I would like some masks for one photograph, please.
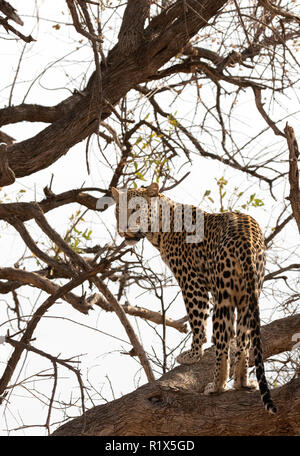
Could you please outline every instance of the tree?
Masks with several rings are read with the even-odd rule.
[[[50,434],[54,410],[59,406],[65,414],[80,402],[83,416],[62,426],[55,434],[99,434],[104,435],[188,433],[200,434],[299,434],[299,358],[295,347],[298,332],[299,262],[291,237],[296,236],[295,227],[300,231],[300,194],[297,162],[299,153],[293,126],[297,125],[298,111],[289,100],[297,103],[299,28],[300,14],[296,2],[183,0],[171,1],[130,0],[126,2],[66,0],[67,21],[55,20],[51,31],[58,34],[68,23],[74,54],[87,47],[91,55],[81,80],[68,74],[67,59],[59,58],[64,70],[64,85],[72,95],[49,106],[25,102],[32,88],[54,63],[47,65],[22,93],[16,88],[26,50],[34,48],[44,37],[21,33],[20,28],[26,26],[26,19],[6,1],[0,1],[2,38],[12,38],[24,43],[15,72],[5,93],[6,105],[0,111],[0,149],[0,186],[14,189],[13,197],[3,194],[0,215],[6,233],[17,232],[23,249],[13,267],[11,262],[0,268],[0,292],[5,295],[8,317],[2,326],[8,331],[3,340],[12,348],[0,380],[0,393],[5,409],[12,400],[10,391],[29,385],[33,394],[40,397],[42,390],[33,382],[43,375],[53,383],[43,398],[48,408],[44,426]],[[181,349],[187,338],[170,348],[167,327],[187,334],[186,318],[171,319],[169,310],[176,297],[170,294],[174,284],[169,276],[158,269],[143,250],[134,250],[113,238],[111,243],[93,244],[93,231],[85,224],[86,211],[108,214],[107,207],[94,195],[109,196],[111,187],[139,186],[146,180],[159,182],[161,191],[178,190],[187,182],[194,162],[219,165],[238,179],[247,179],[248,188],[231,184],[223,175],[202,189],[202,205],[215,210],[233,210],[256,211],[265,204],[272,213],[265,227],[265,240],[269,253],[264,293],[281,318],[264,327],[265,357],[270,359],[273,385],[285,384],[272,392],[282,411],[273,421],[265,415],[257,393],[228,392],[221,397],[207,398],[200,393],[212,374],[213,348],[208,349],[200,366],[173,368],[175,350]],[[88,389],[77,365],[79,360],[41,349],[35,335],[47,313],[59,317],[53,305],[62,299],[84,317],[93,307],[116,313],[132,347],[126,353],[138,360],[149,384],[113,402],[85,411],[94,404],[92,384]],[[84,140],[87,175],[97,176],[90,152],[97,150],[98,162],[105,175],[102,187],[83,187],[55,193],[52,180],[44,189],[44,197],[33,202],[16,186],[26,177],[47,169],[65,155],[81,168],[83,159],[75,155],[76,145]],[[131,315],[140,318],[144,329],[152,322],[151,332],[156,333],[161,345],[161,354],[149,353],[137,335]],[[71,370],[78,383],[80,393],[67,404],[59,398],[60,368]],[[25,373],[16,374],[26,354],[45,358],[52,368],[27,378]],[[57,221],[49,223],[47,215],[75,203],[86,209],[69,214],[68,228],[61,235]],[[160,312],[133,304],[129,299],[133,290],[153,296],[160,304]],[[10,132],[19,133],[20,122],[49,124],[28,138],[15,142]],[[33,287],[42,291],[37,304],[25,305],[20,287]],[[238,428],[225,423],[221,400],[232,414],[239,414],[241,418]],[[110,417],[118,412],[119,422],[126,422],[126,427],[111,424]],[[250,413],[257,418],[253,426],[246,419]],[[278,254],[276,247],[284,238],[285,246]],[[17,105],[12,104],[13,97],[22,100]],[[177,418],[169,424],[169,414]],[[213,423],[206,418],[214,415]]]

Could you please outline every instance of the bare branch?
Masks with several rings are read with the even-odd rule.
[[[270,235],[265,238],[265,241],[267,248],[271,242],[286,225],[293,219],[293,215],[291,214],[282,222],[276,225],[276,226]]]
[[[294,218],[295,218],[298,228],[300,234],[300,196],[299,175],[298,164],[299,154],[299,150],[297,141],[294,132],[293,128],[288,125],[288,122],[284,130],[289,150],[289,174],[290,190],[290,194],[288,198],[290,200]]]
[[[142,307],[133,306],[127,303],[121,306],[127,314],[151,321],[157,324],[163,324],[164,320],[162,314]],[[88,299],[89,304],[93,306],[96,305],[100,307],[104,310],[108,312],[112,312],[114,310],[110,303],[101,295],[97,294]],[[172,327],[183,333],[187,333],[188,331],[186,324],[181,320],[173,320],[172,318],[166,317],[165,320],[165,324],[170,327]]]
[[[198,31],[213,17],[226,2],[225,0],[199,2],[195,0],[189,2],[188,13],[185,12],[185,2],[179,0],[153,19],[145,31],[145,44],[141,46],[138,59],[133,55],[120,57],[118,50],[118,45],[109,53],[106,67],[101,68],[103,101],[105,98],[110,104],[102,107],[102,121],[111,114],[110,105],[114,106],[129,90],[145,80],[152,75],[173,56],[177,54]],[[65,154],[70,148],[96,131],[98,127],[98,116],[100,107],[92,103],[93,90],[96,73],[94,73],[80,97],[76,94],[68,99],[68,108],[62,116],[41,132],[31,138],[13,145],[9,147],[9,166],[17,177],[25,176],[47,167]],[[68,135],[64,134],[68,130]]]
[[[277,135],[285,137],[285,134],[278,129],[275,122],[270,119],[263,107],[263,105],[261,97],[261,91],[258,87],[253,87],[253,89],[255,97],[255,102],[258,110],[266,122],[270,127],[273,131],[275,135]]]
[[[17,341],[6,335],[5,341],[15,348],[15,350],[19,350],[32,352],[48,359],[53,363],[54,369],[54,385],[52,394],[49,405],[49,409],[45,426],[47,427],[50,433],[50,417],[51,409],[53,402],[55,394],[57,383],[57,369],[56,365],[58,364],[72,371],[75,375],[78,381],[81,393],[82,413],[85,414],[84,391],[84,386],[79,369],[75,368],[70,362],[70,360],[65,360],[61,359],[57,356],[53,356],[33,346],[28,342],[26,343],[22,341]],[[81,431],[84,432],[84,425]]]
[[[272,14],[281,16],[290,21],[295,21],[299,23],[300,23],[300,17],[293,14],[275,5],[268,0],[258,0],[258,3],[271,12]]]
[[[9,360],[6,368],[0,381],[0,396],[2,396],[6,389],[17,365],[20,358],[25,347],[30,341],[38,323],[43,316],[49,309],[59,298],[64,296],[86,280],[90,280],[104,267],[101,263],[93,269],[90,268],[79,276],[73,279],[63,286],[58,289],[53,295],[46,299],[42,305],[37,309],[28,323],[26,328],[18,345],[15,349]]]
[[[75,3],[76,5],[76,1],[72,0],[66,0],[69,9],[72,17],[74,26],[77,32],[79,33],[93,42],[100,42],[100,44],[103,40],[102,37],[99,37],[94,34],[87,31],[83,28],[80,22],[78,14],[76,8]],[[79,3],[81,3],[80,0]]]
[[[29,285],[38,288],[52,295],[53,295],[59,291],[61,287],[57,285],[50,280],[36,273],[14,268],[0,268],[0,279],[14,281],[10,284],[15,286]],[[63,297],[66,301],[70,303],[74,308],[84,314],[88,314],[89,310],[92,308],[92,304],[87,301],[82,297],[77,296],[72,293],[66,293]],[[1,287],[10,285],[7,283],[1,283]],[[7,292],[12,290],[6,290]]]
[[[6,21],[8,20],[1,17],[0,18],[0,25],[2,25],[5,29],[6,31],[10,31],[14,34],[20,38],[25,42],[28,43],[35,41],[37,41],[30,35],[26,36],[16,29]]]
[[[277,277],[278,275],[283,273],[284,272],[296,270],[300,269],[300,264],[296,263],[291,264],[291,265],[281,268],[278,270],[265,275],[264,280],[265,281],[271,280]]]
[[[16,12],[16,9],[11,6],[8,2],[4,0],[0,0],[0,11],[7,16],[7,18],[14,21],[18,24],[22,26],[25,24],[23,22]]]

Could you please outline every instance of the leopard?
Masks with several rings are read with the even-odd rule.
[[[213,301],[212,318],[212,341],[215,348],[215,368],[212,382],[205,386],[203,393],[207,395],[224,393],[229,377],[231,340],[235,339],[236,350],[234,355],[233,388],[237,390],[252,390],[259,389],[261,398],[266,411],[271,414],[275,414],[277,409],[271,397],[264,370],[259,304],[259,299],[264,279],[266,259],[266,247],[260,226],[250,215],[235,211],[225,211],[218,213],[209,213],[194,205],[183,205],[174,201],[161,192],[157,181],[148,186],[122,189],[111,188],[111,193],[116,206],[117,231],[127,244],[132,246],[145,237],[159,252],[162,258],[173,274],[181,290],[192,334],[191,348],[180,353],[175,360],[180,364],[189,365],[200,362],[204,352],[203,346],[207,341],[207,324],[210,313],[210,302]],[[252,345],[257,381],[249,379],[249,352]],[[193,238],[191,231],[195,228],[197,219],[202,228],[199,235]],[[183,222],[186,213],[188,222]]]

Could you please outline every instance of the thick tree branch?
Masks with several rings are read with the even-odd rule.
[[[144,435],[159,436],[173,435],[180,436],[220,436],[295,435],[299,435],[300,401],[300,378],[292,381],[285,386],[272,391],[272,397],[282,412],[275,418],[270,418],[262,407],[259,394],[235,391],[229,391],[219,396],[209,396],[159,383],[148,385],[113,402],[96,407],[86,412],[85,417],[85,428],[82,417],[71,421],[57,430],[51,435],[58,436],[77,436],[82,435],[105,436],[140,436]]]
[[[150,0],[128,0],[126,9],[123,18],[122,24],[120,29],[118,38],[119,40],[119,47],[120,51],[126,55],[128,55],[137,49],[141,44],[143,39],[144,31],[144,24],[147,17],[149,13],[150,5]]]
[[[67,191],[57,195],[55,194],[46,187],[44,190],[46,198],[40,201],[38,204],[43,213],[47,213],[47,212],[67,204],[78,203],[92,210],[103,212],[107,207],[99,208],[97,205],[98,198],[84,192],[85,189],[76,189]],[[0,218],[6,219],[8,217],[12,217],[16,215],[19,221],[24,222],[29,220],[35,217],[34,213],[31,209],[30,203],[10,203],[8,204],[2,204],[0,210]],[[93,188],[92,190],[107,194],[108,190]],[[38,203],[31,203],[35,205]]]
[[[219,81],[224,81],[242,88],[247,88],[249,87],[261,89],[265,88],[265,86],[261,84],[255,83],[250,80],[243,77],[236,76],[226,75],[217,69],[201,61],[191,59],[187,59],[182,63],[176,64],[164,70],[155,73],[157,74],[149,76],[149,80],[161,79],[181,72],[186,73],[191,73],[198,72],[203,73],[211,80],[216,83]]]
[[[34,104],[23,104],[15,106],[10,106],[0,109],[0,126],[17,123],[22,121],[33,122],[37,122],[52,123],[59,119],[59,117],[66,113],[68,108],[68,99],[67,99],[55,106],[45,106]],[[76,98],[80,99],[82,97],[79,95],[72,95],[72,101]]]
[[[109,101],[102,107],[95,105],[92,95],[95,82],[95,73],[91,78],[85,91],[81,93],[80,100],[77,94],[69,98],[67,112],[45,129],[32,138],[13,145],[8,148],[9,166],[17,178],[25,176],[47,167],[68,152],[70,148],[96,131],[98,127],[98,117],[99,109],[102,108],[102,121],[110,115],[111,109],[131,88],[148,79],[149,75],[153,74],[172,57],[177,54],[200,29],[205,26],[211,18],[215,17],[221,7],[227,4],[225,0],[214,1],[210,0],[201,1],[197,0],[179,1],[153,19],[145,31],[145,39],[138,51],[126,56],[119,53],[118,45],[109,53],[106,64],[101,66],[102,78],[102,99]],[[64,134],[68,130],[68,135]]]
[[[8,20],[12,20],[18,24],[22,26],[24,25],[23,21],[21,19],[17,13],[16,14],[16,9],[11,6],[8,2],[4,0],[0,0],[0,11],[6,16]]]
[[[107,436],[126,435],[287,435],[297,435],[300,431],[300,378],[296,379],[283,387],[274,389],[271,394],[279,409],[277,416],[271,418],[265,411],[261,403],[259,392],[229,391],[223,394],[214,396],[206,396],[202,394],[205,385],[212,380],[214,360],[214,348],[207,349],[200,363],[190,366],[183,366],[177,367],[163,376],[155,382],[147,384],[132,392],[108,404],[96,406],[87,412],[84,416],[74,419],[63,425],[55,431],[53,435],[81,435],[84,421],[86,423],[84,435],[103,435]],[[300,323],[300,314],[294,316],[278,320],[262,328],[262,333],[265,358],[291,349],[293,345],[292,336],[299,331]]]
[[[101,209],[97,207],[98,198],[95,197],[89,194],[85,193],[84,189],[76,189],[67,191],[57,195],[55,194],[46,187],[44,191],[46,198],[38,203],[43,212],[46,213],[51,210],[67,204],[76,203],[80,204],[92,210],[96,211],[100,211],[105,210],[105,208]],[[106,193],[106,191],[102,189],[98,189],[102,193]]]

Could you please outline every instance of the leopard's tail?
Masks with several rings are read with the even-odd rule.
[[[258,300],[258,293],[256,285],[256,271],[253,271],[251,283],[255,286],[253,286],[250,293],[249,306],[249,323],[250,335],[253,348],[254,352],[254,359],[255,363],[256,375],[261,396],[262,401],[266,410],[271,414],[274,414],[278,411],[272,400],[265,375],[263,359],[263,353],[261,340],[260,325],[260,320]]]

